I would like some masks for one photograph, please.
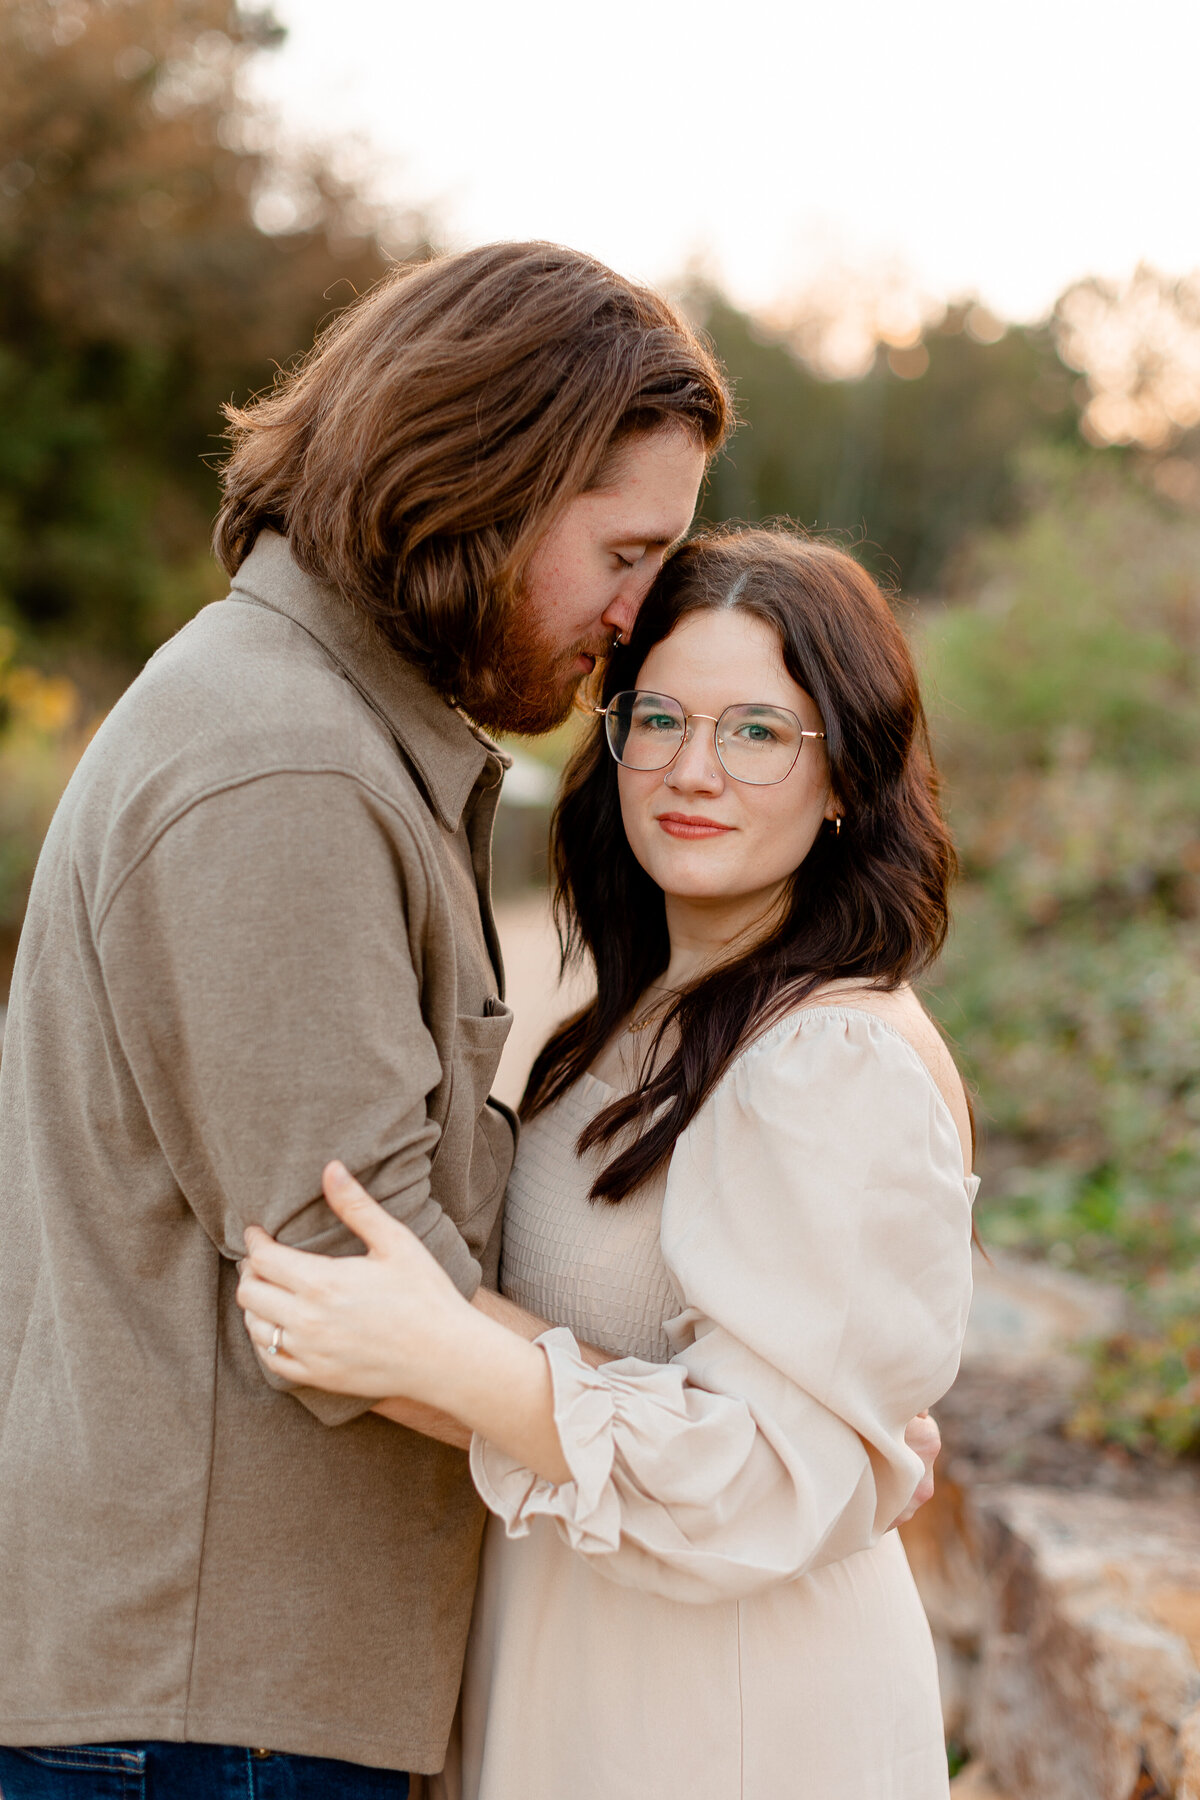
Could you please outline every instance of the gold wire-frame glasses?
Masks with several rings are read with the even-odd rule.
[[[611,753],[620,766],[642,772],[657,772],[668,768],[689,740],[694,719],[714,723],[714,747],[721,766],[732,779],[751,785],[775,785],[786,779],[796,764],[806,739],[824,739],[825,732],[805,729],[794,711],[765,702],[744,702],[727,706],[719,716],[690,713],[673,697],[647,690],[629,690],[616,694],[605,706],[592,706],[592,713],[604,717],[606,738]]]

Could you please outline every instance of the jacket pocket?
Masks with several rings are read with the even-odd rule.
[[[508,1116],[488,1100],[512,1021],[512,1009],[499,999],[491,999],[487,1015],[458,1015],[451,1058],[450,1096],[440,1139],[432,1159],[436,1197],[446,1212],[459,1226],[490,1209],[493,1218],[502,1196],[512,1156],[513,1132]],[[468,1240],[474,1248],[475,1231]]]

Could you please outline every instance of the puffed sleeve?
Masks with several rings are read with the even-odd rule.
[[[901,1035],[873,1015],[848,1009],[810,1008],[788,1016],[740,1057],[675,1146],[662,1216],[662,1253],[684,1307],[666,1329],[675,1354],[665,1366],[627,1357],[594,1371],[582,1361],[571,1333],[557,1328],[540,1338],[551,1367],[556,1420],[573,1480],[555,1487],[477,1437],[470,1457],[477,1488],[512,1536],[524,1535],[534,1517],[549,1517],[570,1545],[614,1581],[685,1601],[707,1602],[747,1596],[870,1546],[906,1505],[923,1473],[904,1441],[906,1423],[945,1393],[957,1371],[971,1291],[971,1205],[977,1183],[964,1180],[959,1138],[948,1109],[920,1057]]]

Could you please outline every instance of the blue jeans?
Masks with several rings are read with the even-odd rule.
[[[151,1742],[61,1747],[0,1748],[0,1800],[408,1800],[409,1775],[343,1761],[246,1748],[185,1743]]]

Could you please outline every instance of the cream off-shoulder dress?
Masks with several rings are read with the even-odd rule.
[[[562,1323],[540,1339],[551,1364],[557,1423],[574,1480],[556,1488],[477,1437],[470,1467],[491,1513],[463,1689],[461,1786],[464,1800],[933,1800],[949,1791],[932,1639],[892,1520],[911,1499],[922,1468],[903,1440],[906,1422],[945,1393],[957,1370],[971,1292],[971,1208],[978,1180],[964,1177],[962,1140],[942,1092],[909,1039],[873,1011],[825,1004],[794,1011],[741,1054],[677,1144],[664,1179],[616,1207],[586,1198],[598,1161],[575,1153],[580,1128],[615,1092],[589,1074],[523,1132],[506,1202],[502,1287],[519,1304]],[[577,1338],[622,1355],[596,1372],[579,1358]]]

